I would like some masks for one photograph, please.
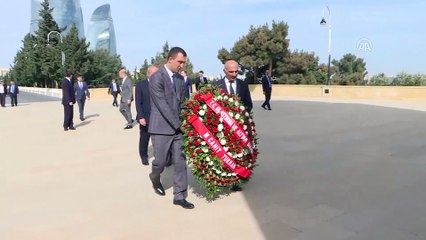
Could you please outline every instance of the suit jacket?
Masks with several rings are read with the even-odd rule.
[[[239,79],[236,79],[236,87],[237,85],[236,93],[240,98],[248,112],[251,112],[253,105],[249,88],[247,83],[246,82]],[[216,86],[221,87],[224,91],[228,93],[224,77],[223,79],[213,82],[213,85]]]
[[[192,78],[191,80],[188,76],[185,82],[185,90],[184,94],[186,98],[189,98],[192,92]]]
[[[272,80],[269,76],[265,75],[262,79],[262,86],[263,92],[270,92],[272,91]],[[270,83],[271,85],[269,85]]]
[[[203,83],[207,83],[207,79],[206,77],[202,77],[201,79],[201,77],[197,77],[195,81],[196,86],[196,90],[198,91],[200,87],[200,84]]]
[[[137,113],[136,120],[145,119],[148,123],[149,121],[151,110],[150,92],[149,85],[150,85],[148,80],[141,80],[143,81],[139,81],[136,85],[135,96],[135,106]]]
[[[108,93],[109,94],[113,92],[113,84],[112,82],[109,84]],[[119,83],[117,82],[116,81],[117,93],[120,93],[121,92]]]
[[[181,75],[177,74],[175,82],[176,88],[176,92],[165,67],[165,65],[151,76],[149,86],[150,86],[151,106],[150,124],[148,130],[151,134],[172,135],[176,134],[181,125],[180,114],[181,107],[184,100],[184,81]]]
[[[19,89],[17,85],[15,83],[14,87],[15,85],[14,94],[19,94]],[[11,90],[11,86],[13,85],[9,85],[7,88],[7,93],[12,94],[10,90]]]
[[[7,89],[8,89],[6,84],[2,84],[4,85],[0,85],[0,87],[3,87],[4,94],[7,94]]]
[[[62,104],[65,105],[69,105],[70,102],[75,103],[75,91],[74,91],[72,82],[65,78],[62,81],[61,85],[62,91]]]
[[[126,102],[129,100],[133,100],[133,88],[132,79],[128,76],[124,79],[127,79],[122,83],[121,92],[121,102]]]
[[[80,88],[78,81],[74,83],[74,92],[75,90],[76,99],[80,100],[85,99],[88,97],[90,98],[90,93],[88,89],[87,83],[85,82],[83,82],[83,86],[84,87]]]

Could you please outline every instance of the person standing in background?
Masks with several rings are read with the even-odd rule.
[[[7,89],[6,85],[5,85],[3,80],[0,80],[0,105],[1,107],[5,107],[5,103],[6,99]]]
[[[207,79],[208,78],[204,77],[204,73],[201,69],[198,74],[198,78],[197,76],[195,83],[197,92],[199,90],[201,86],[199,85],[206,83],[207,83]]]
[[[61,85],[62,91],[62,104],[64,108],[64,121],[63,125],[64,131],[72,130],[76,130],[73,123],[73,107],[75,103],[75,93],[72,82],[71,77],[72,79],[72,73],[70,72],[66,72],[65,77],[62,81]]]
[[[190,95],[191,97],[193,91],[192,90],[192,81],[187,75],[187,71],[183,70],[179,73],[184,77],[185,90],[184,94],[186,98],[190,98]]]
[[[15,84],[14,80],[10,80],[10,84],[8,89],[8,93],[10,97],[11,101],[11,105],[12,107],[17,106],[18,102],[18,98],[17,98],[19,93],[19,89],[17,85]]]
[[[109,95],[110,93],[113,97],[113,101],[112,105],[116,107],[118,107],[117,98],[118,94],[121,92],[119,84],[117,83],[115,78],[113,78],[109,86],[108,93]]]
[[[265,96],[265,100],[263,104],[260,106],[265,109],[272,110],[270,104],[271,95],[272,89],[272,82],[271,75],[269,70],[267,70],[264,77],[262,79],[262,85],[263,93]]]
[[[131,110],[131,104],[133,100],[133,87],[132,80],[128,75],[125,68],[121,68],[119,72],[119,75],[121,79],[122,77],[121,96],[120,107],[119,109],[122,114],[126,120],[128,122],[127,123],[124,129],[129,129],[133,128],[133,122]]]
[[[140,81],[136,84],[135,97],[135,105],[137,113],[136,119],[138,122],[140,127],[139,150],[139,154],[143,165],[149,165],[148,158],[148,147],[150,136],[148,129],[150,115],[151,109],[151,105],[149,87],[149,83],[151,75],[159,69],[155,66],[149,66],[146,73],[147,79]]]
[[[79,109],[80,120],[82,121],[86,120],[84,118],[84,110],[86,98],[88,100],[90,100],[90,93],[88,89],[88,87],[81,74],[78,74],[76,75],[77,81],[74,85],[74,89],[76,97],[76,99]]]

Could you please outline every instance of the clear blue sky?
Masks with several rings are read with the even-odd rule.
[[[426,1],[415,0],[411,1],[383,0],[374,1],[360,0],[338,0],[322,1],[292,0],[172,0],[157,1],[125,0],[81,0],[86,31],[91,14],[99,5],[110,3],[117,36],[117,50],[126,66],[130,69],[141,66],[145,58],[149,59],[161,50],[162,46],[167,40],[171,46],[180,46],[185,49],[194,65],[194,71],[204,70],[207,76],[222,74],[222,65],[217,58],[217,51],[222,47],[229,49],[239,37],[247,33],[250,25],[258,26],[273,20],[288,22],[289,28],[290,49],[296,49],[315,52],[320,58],[320,62],[326,63],[328,55],[328,28],[320,25],[323,7],[329,5],[331,12],[332,34],[332,59],[339,59],[346,53],[352,53],[366,60],[369,75],[383,72],[390,76],[403,71],[410,73],[426,73],[426,64],[423,59],[426,54],[426,35],[425,31],[426,15]],[[0,17],[0,67],[7,67],[11,64],[16,53],[22,45],[21,40],[29,30],[30,14],[30,0],[3,1]],[[366,39],[372,51],[361,51],[356,47],[360,39]]]

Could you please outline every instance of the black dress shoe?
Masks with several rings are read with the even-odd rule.
[[[130,129],[134,127],[132,125],[128,125],[123,129]]]
[[[68,128],[64,128],[64,131],[68,131]]]
[[[264,109],[266,110],[268,109],[264,106],[260,106]]]
[[[272,110],[269,106],[268,110]]]
[[[183,199],[181,200],[173,200],[173,204],[176,205],[178,205],[186,209],[193,209],[195,207],[194,204],[193,204],[189,202],[185,200],[187,199]]]
[[[142,161],[142,164],[148,166],[149,164],[149,162],[147,161]]]
[[[84,118],[80,118],[81,121],[84,121],[86,119]]]
[[[154,184],[153,182],[153,186],[155,193],[156,193],[161,196],[164,196],[166,194],[164,189],[161,183]]]
[[[76,130],[76,128],[74,127],[69,127],[69,130]]]
[[[241,191],[243,190],[241,186],[240,188],[240,186],[235,184],[236,185],[232,185],[231,190],[232,191],[234,192]]]

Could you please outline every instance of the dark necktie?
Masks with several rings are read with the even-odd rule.
[[[234,88],[233,87],[233,83],[235,82],[231,81],[230,82],[230,93],[231,95],[235,95]]]
[[[172,82],[174,89],[175,93],[176,91],[176,76],[174,73],[172,76]]]

